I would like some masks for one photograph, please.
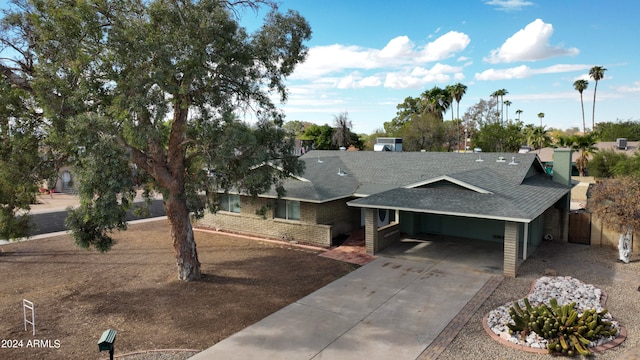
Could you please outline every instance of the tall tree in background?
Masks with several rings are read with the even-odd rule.
[[[343,147],[348,148],[351,144],[351,140],[352,136],[351,131],[352,124],[348,117],[348,113],[345,111],[334,117],[334,129],[332,140],[334,144],[339,148]]]
[[[576,166],[581,176],[586,176],[586,172],[589,164],[589,159],[598,149],[595,145],[598,141],[597,135],[594,132],[582,135],[577,135],[570,137],[568,143],[570,147],[580,153],[580,157],[576,161]]]
[[[509,107],[511,106],[512,102],[508,100],[504,101],[504,103],[506,107],[506,119],[508,123],[509,121]]]
[[[595,81],[594,90],[594,94],[592,110],[592,129],[595,129],[595,108],[597,88],[599,80],[603,79],[604,78],[604,74],[607,69],[601,66],[595,66],[591,68],[589,72],[589,76]]]
[[[411,120],[412,116],[421,112],[421,98],[407,97],[404,101],[396,106],[397,111],[395,117],[389,122],[384,122],[384,130],[387,136],[396,136],[400,130],[407,122]]]
[[[586,133],[586,128],[585,117],[583,99],[583,91],[587,89],[588,85],[588,81],[583,79],[579,79],[581,80],[576,80],[573,84],[575,90],[576,90],[580,93],[581,107],[582,113],[583,133]]]
[[[492,96],[496,97],[496,99],[500,98],[500,105],[501,103],[500,110],[500,120],[504,125],[504,96],[508,94],[508,91],[505,89],[500,89],[495,91],[492,95]],[[496,107],[497,109],[497,105],[496,103]]]
[[[541,112],[536,115],[539,117],[540,121],[540,126],[542,127],[543,125],[542,120],[545,116],[546,115],[542,112]]]
[[[250,35],[239,25],[235,6],[248,6],[255,9],[270,2],[260,0],[236,2],[204,0],[101,1],[78,0],[70,3],[55,1],[19,2],[14,11],[5,16],[2,40],[15,44],[19,41],[30,44],[36,61],[24,60],[34,71],[13,72],[7,77],[17,86],[24,84],[33,90],[50,124],[49,136],[77,160],[74,165],[79,175],[80,207],[70,213],[67,223],[80,246],[108,250],[113,242],[109,234],[112,230],[126,228],[124,215],[131,206],[135,191],[133,173],[147,191],[156,190],[162,194],[170,226],[180,281],[200,278],[200,268],[189,214],[202,216],[205,208],[217,209],[217,193],[235,187],[242,193],[256,195],[274,186],[281,192],[280,181],[302,171],[301,164],[291,155],[292,143],[284,140],[287,134],[282,127],[283,116],[269,96],[276,93],[283,102],[288,98],[284,80],[306,56],[307,50],[303,43],[310,38],[311,30],[305,19],[295,12],[279,13],[273,4],[262,27]],[[236,111],[252,111],[259,121],[251,127],[237,121]]]
[[[527,143],[535,149],[540,149],[545,147],[551,144],[551,138],[548,132],[550,132],[543,126],[537,127],[531,126],[524,127],[524,131],[527,141]]]
[[[448,88],[452,99],[456,101],[457,109],[456,114],[456,118],[460,121],[461,119],[459,113],[459,108],[460,102],[462,98],[466,93],[467,87],[466,85],[460,83],[456,83]],[[465,132],[468,131],[468,124],[465,124]],[[458,134],[458,145],[460,142],[460,131]],[[458,125],[458,130],[460,127]],[[453,115],[453,110],[452,113]]]
[[[433,115],[442,121],[444,112],[449,108],[452,102],[450,93],[446,90],[435,86],[431,89],[426,91],[421,94],[421,101],[420,108],[422,113],[424,114],[428,113]]]
[[[496,110],[496,114],[500,115],[500,110],[499,112],[498,106],[500,103],[499,98],[500,100],[500,90],[495,90],[490,96],[494,98],[495,100]],[[500,116],[498,116],[498,120],[500,120]]]
[[[521,115],[523,112],[523,110],[519,109],[517,109],[516,112],[517,117],[517,121],[520,121],[521,119]]]

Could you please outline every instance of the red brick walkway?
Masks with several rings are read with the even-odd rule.
[[[376,259],[377,257],[366,253],[364,233],[364,229],[359,229],[351,233],[348,239],[344,241],[344,243],[337,247],[318,255],[320,256],[342,261],[360,265],[364,265]]]

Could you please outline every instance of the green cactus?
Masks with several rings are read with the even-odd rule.
[[[588,356],[592,354],[588,347],[591,342],[603,336],[615,336],[618,330],[609,322],[604,320],[603,316],[607,313],[606,309],[600,312],[593,309],[585,310],[580,316],[576,308],[576,303],[574,302],[560,306],[555,298],[550,299],[549,306],[542,304],[533,307],[527,298],[524,299],[524,310],[516,300],[511,308],[508,310],[514,324],[508,324],[511,333],[519,332],[524,336],[532,331],[549,341],[547,348],[550,353],[572,356],[576,354]]]

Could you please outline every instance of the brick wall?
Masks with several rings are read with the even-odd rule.
[[[382,251],[382,250],[400,239],[400,224],[396,222],[382,227],[378,227],[378,213],[377,209],[371,209],[367,208],[365,211],[365,245],[367,254],[374,255]]]
[[[360,227],[360,208],[348,207],[345,203],[353,199],[351,198],[346,198],[332,201],[320,204],[312,204],[316,213],[316,224],[323,224],[332,226],[334,236],[350,233],[352,231]]]
[[[505,222],[504,239],[503,266],[503,275],[511,277],[516,277],[516,273],[518,265],[519,241],[518,237],[519,233],[519,224],[512,222]]]
[[[273,215],[274,199],[241,197],[241,208],[240,213],[220,212],[213,214],[208,213],[201,219],[196,222],[197,226],[207,227],[237,233],[293,241],[327,247],[331,246],[332,238],[340,234],[349,232],[355,229],[354,218],[356,213],[359,222],[359,209],[346,206],[347,199],[334,201],[322,204],[300,202],[300,221],[292,221],[281,219],[275,219]],[[265,214],[266,218],[256,215],[256,211],[264,206],[272,206]]]

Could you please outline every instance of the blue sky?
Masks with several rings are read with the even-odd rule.
[[[604,66],[607,70],[598,85],[595,121],[640,120],[640,49],[638,45],[640,2],[633,0],[471,0],[453,1],[385,0],[281,0],[280,10],[295,9],[308,19],[313,31],[308,58],[287,81],[290,94],[288,102],[282,106],[288,119],[332,124],[335,115],[347,111],[357,133],[370,133],[395,116],[397,104],[409,96],[416,97],[434,86],[442,87],[459,82],[469,87],[460,104],[460,114],[498,89],[507,89],[505,100],[512,101],[508,117],[515,118],[516,109],[522,110],[521,119],[526,123],[540,124],[537,113],[544,113],[544,126],[564,129],[582,125],[579,94],[573,87],[573,81],[582,78],[589,80],[589,87],[584,93],[586,123],[591,124],[594,82],[586,75],[592,66]],[[242,22],[251,28],[261,22],[261,15],[245,10]],[[0,0],[0,7],[6,7],[6,0]],[[451,112],[444,116],[450,120]]]
[[[637,22],[640,11],[640,2],[629,0],[606,1],[596,0],[486,0],[440,1],[283,0],[279,9],[297,9],[309,22],[313,31],[308,58],[288,80],[290,95],[288,102],[282,106],[288,119],[332,124],[335,115],[347,111],[357,133],[370,133],[394,117],[397,105],[408,96],[417,97],[425,90],[461,82],[469,87],[460,104],[460,115],[481,99],[487,100],[496,89],[507,89],[508,95],[503,99],[512,101],[509,117],[514,119],[516,109],[522,109],[521,119],[526,123],[540,124],[537,113],[544,113],[543,125],[556,128],[583,127],[579,94],[573,87],[574,80],[589,79],[589,87],[583,92],[587,127],[591,123],[594,81],[587,76],[591,66],[604,66],[606,77],[598,82],[595,121],[640,120],[640,50],[636,37],[640,32]],[[244,21],[248,24],[259,20],[259,15],[247,11]],[[444,119],[451,119],[451,113],[446,113]]]

